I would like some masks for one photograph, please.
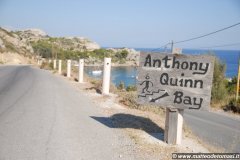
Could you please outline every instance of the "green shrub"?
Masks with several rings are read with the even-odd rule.
[[[42,62],[42,63],[40,67],[42,69],[52,70],[53,68],[53,62],[50,63],[46,62]]]
[[[233,77],[231,81],[229,81],[227,85],[227,89],[229,94],[233,94],[233,96],[236,92],[237,81],[237,77],[235,77],[237,76]]]
[[[128,91],[136,91],[137,89],[138,88],[134,85],[131,85],[127,87],[126,90],[126,91],[130,92]]]
[[[51,58],[53,53],[52,49],[52,45],[45,40],[40,40],[36,42],[32,42],[32,46],[34,50],[35,54],[41,55],[43,58]]]
[[[126,62],[126,60],[124,59],[120,59],[119,62],[121,64],[125,64]]]
[[[121,58],[127,59],[126,58],[128,54],[128,51],[127,50],[123,50],[120,52]]]
[[[124,90],[125,89],[125,85],[123,81],[121,81],[119,85],[117,87],[118,90]]]
[[[227,106],[224,107],[224,110],[227,111],[232,111],[232,112],[240,114],[240,99],[236,100],[235,98],[232,98]]]
[[[31,42],[31,44],[33,48],[36,55],[40,55],[44,58],[53,58],[53,57],[61,59],[68,59],[77,60],[80,58],[84,58],[86,59],[90,57],[94,60],[102,62],[105,56],[106,57],[112,58],[112,62],[118,62],[122,64],[126,63],[126,58],[128,54],[128,50],[123,50],[115,53],[111,50],[108,50],[103,48],[94,50],[95,51],[87,51],[86,46],[84,50],[78,51],[74,50],[75,48],[71,45],[73,45],[71,41],[72,40],[61,38],[50,38],[48,39],[40,40],[36,42]],[[60,45],[62,44],[66,47],[64,48]],[[79,49],[83,46],[78,46]],[[67,47],[65,46],[69,46],[70,47]]]
[[[215,59],[214,68],[213,78],[212,89],[212,100],[215,101],[224,100],[227,96],[228,95],[227,86],[228,81],[225,78],[225,76],[226,64],[222,62],[217,58]]]

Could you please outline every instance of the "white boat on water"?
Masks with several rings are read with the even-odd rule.
[[[102,74],[102,70],[94,70],[93,69],[92,74],[97,75]]]

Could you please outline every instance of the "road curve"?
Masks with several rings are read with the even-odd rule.
[[[34,68],[30,66],[0,66],[0,160],[60,160],[95,159],[132,159],[131,155],[124,156],[125,151],[124,146],[129,145],[130,141],[113,129],[109,128],[102,124],[91,118],[91,116],[100,117],[100,110],[91,101],[91,100],[80,93],[73,87],[67,84],[63,79],[53,76],[50,72]]]
[[[235,152],[239,153],[240,151],[240,119],[238,118],[232,118],[228,116],[223,115],[211,112],[204,111],[200,111],[186,110],[184,113],[184,119],[188,126],[190,127],[194,134],[195,134],[200,138],[206,142],[213,145],[214,146],[222,148],[227,152]]]

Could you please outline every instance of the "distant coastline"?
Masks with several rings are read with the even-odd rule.
[[[239,52],[240,55],[240,48],[239,50],[237,49],[229,49],[231,50],[223,49],[206,49],[190,48],[183,48],[182,51],[183,49],[183,53],[185,53],[191,51],[200,51],[200,53],[215,52],[223,51],[227,52],[228,51],[233,52],[231,51],[235,52]],[[153,52],[170,52],[170,49],[156,48],[132,48],[135,49],[136,51],[140,51]]]
[[[128,62],[123,64],[113,63],[110,65],[113,67],[136,67],[139,65],[135,64],[133,63],[135,62],[130,63]],[[90,67],[98,67],[103,66],[103,63],[91,64],[86,64],[85,62],[85,66]]]
[[[232,78],[237,75],[238,69],[238,60],[240,56],[240,50],[215,50],[197,49],[183,49],[183,54],[190,54],[194,55],[211,53],[213,54],[221,60],[222,62],[226,63],[226,72],[225,74],[226,78]],[[154,48],[133,48],[137,51],[144,52],[164,52],[164,50],[163,49],[154,51]],[[129,67],[137,67],[138,65],[131,63],[117,64],[119,63],[112,63],[112,66],[115,67],[122,67],[120,66]],[[86,64],[86,66],[100,66],[104,65],[101,63],[97,63],[99,64]],[[170,52],[170,50],[166,50],[165,52]]]

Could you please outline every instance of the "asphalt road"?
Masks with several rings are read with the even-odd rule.
[[[111,159],[132,159],[129,155],[125,155],[128,151],[124,150],[130,143],[123,135],[91,118],[93,116],[98,117],[100,114],[99,108],[94,105],[89,98],[83,95],[64,80],[53,75],[50,72],[34,68],[30,66],[0,66],[0,160],[59,160],[102,159],[106,160]]]
[[[219,147],[223,149],[227,152],[235,152],[239,153],[240,151],[240,119],[238,118],[234,118],[224,115],[217,113],[210,112],[204,111],[196,111],[186,110],[184,113],[184,119],[187,124],[196,135],[207,143],[208,143],[216,147]]]
[[[138,159],[130,154],[131,142],[123,135],[115,130],[104,125],[90,117],[102,117],[101,112],[99,108],[94,105],[88,97],[86,97],[65,81],[51,74],[50,72],[34,68],[30,66],[0,66],[0,160],[31,160],[35,159],[40,160],[60,160],[91,159]],[[186,122],[199,137],[210,143],[224,148],[230,152],[240,152],[240,121],[232,118],[221,115],[208,112],[196,111],[185,111],[184,118]]]

